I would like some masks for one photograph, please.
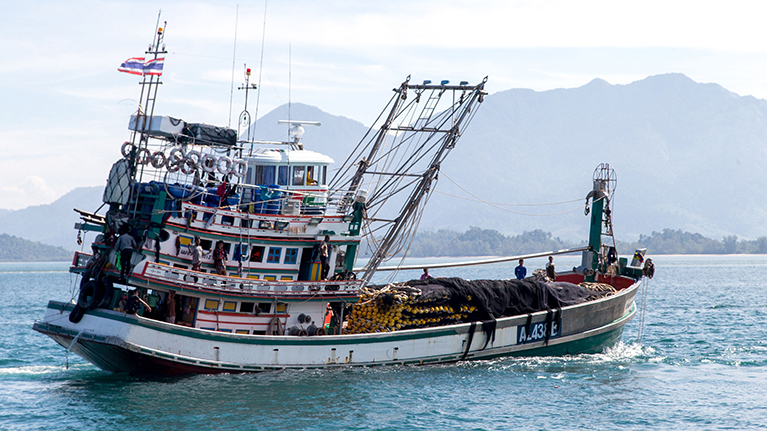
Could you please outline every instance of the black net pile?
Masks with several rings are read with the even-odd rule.
[[[447,325],[464,322],[476,322],[555,309],[597,299],[614,293],[612,286],[594,284],[581,286],[565,282],[547,282],[532,280],[466,280],[459,278],[433,278],[425,280],[417,280],[384,286],[371,286],[363,290],[360,300],[352,309],[347,327],[350,333],[388,332],[393,330]]]

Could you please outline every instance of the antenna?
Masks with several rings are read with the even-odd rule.
[[[231,120],[233,97],[234,81],[235,67],[236,51],[237,29],[238,25],[238,21],[239,3],[237,6],[235,25],[234,42],[232,61],[233,59],[232,70],[232,74],[230,92],[230,100],[229,119],[228,126],[231,127]]]
[[[319,126],[322,124],[317,121],[303,121],[283,120],[279,120],[277,124],[286,124],[291,126],[288,132],[289,136],[292,140],[292,145],[298,147],[298,149],[303,150],[303,145],[299,142],[306,130],[301,126],[308,125],[315,126]]]
[[[239,125],[238,130],[239,135],[239,128],[246,128],[247,132],[246,137],[246,142],[251,140],[250,134],[251,132],[250,128],[251,124],[251,117],[247,109],[248,101],[248,93],[250,89],[255,89],[257,88],[255,84],[250,84],[249,80],[251,73],[251,69],[247,68],[247,64],[244,64],[245,72],[245,85],[238,87],[238,90],[245,90],[245,104],[244,109],[240,115]]]

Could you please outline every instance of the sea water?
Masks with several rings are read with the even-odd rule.
[[[767,272],[767,256],[655,256],[656,274],[636,297],[641,310],[626,327],[620,344],[601,354],[554,357],[509,358],[442,365],[316,370],[294,370],[238,375],[204,375],[150,379],[105,373],[30,328],[35,320],[42,318],[48,299],[69,300],[76,294],[79,280],[67,272],[68,263],[0,264],[0,429],[243,430],[372,430],[647,429],[767,429],[767,289],[763,281]],[[489,266],[430,270],[433,276],[459,276],[474,278],[510,278],[516,262]],[[555,257],[559,270],[578,264],[576,257]],[[544,259],[526,260],[528,272],[544,266]],[[394,279],[418,278],[420,270],[398,273]],[[431,265],[445,260],[429,259],[414,262]]]

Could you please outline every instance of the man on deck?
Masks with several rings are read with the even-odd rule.
[[[329,244],[330,238],[327,234],[322,241],[319,246],[319,256],[321,264],[321,279],[326,280],[328,275],[329,267],[328,259],[330,252],[330,246]]]
[[[523,259],[519,259],[519,264],[515,269],[515,273],[516,279],[521,280],[525,278],[526,274],[526,269],[523,265],[524,261]]]
[[[553,262],[553,256],[549,256],[548,261],[546,265],[546,269],[547,277],[552,281],[556,281],[556,278],[555,265]]]

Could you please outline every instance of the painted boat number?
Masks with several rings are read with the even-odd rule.
[[[523,344],[531,342],[542,341],[546,339],[547,326],[546,322],[538,322],[530,325],[530,333],[528,334],[526,325],[518,325],[517,344]],[[549,339],[561,336],[561,318],[558,321],[552,322],[552,327]]]

